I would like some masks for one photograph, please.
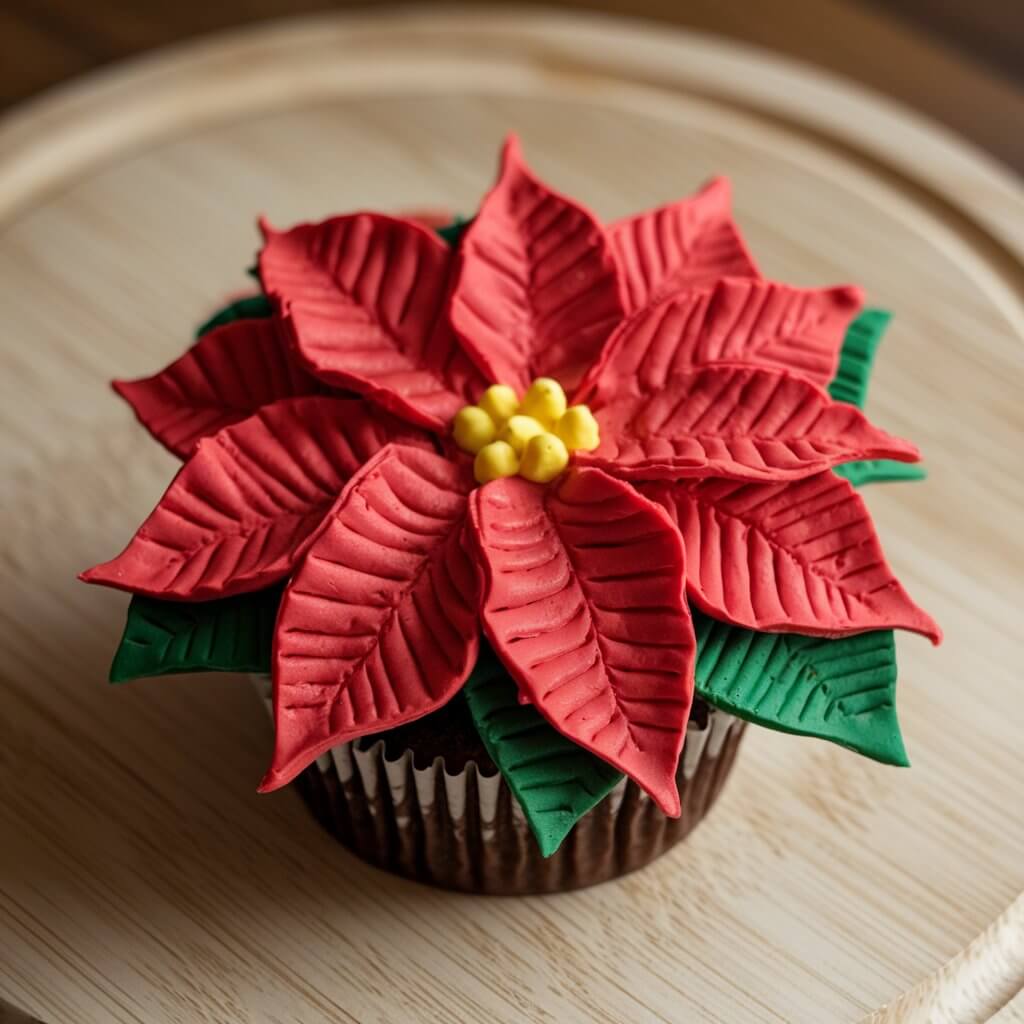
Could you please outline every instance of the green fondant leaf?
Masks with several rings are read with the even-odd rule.
[[[110,670],[109,680],[115,684],[137,678],[179,673],[209,671],[269,672],[274,624],[282,588],[275,588],[212,601],[190,603],[161,600],[135,595],[130,602],[125,630]]]
[[[844,340],[836,373],[828,389],[831,396],[835,399],[863,408],[875,355],[884,333],[891,319],[891,314],[884,310],[868,308],[861,312],[849,325]]]
[[[566,738],[549,724],[533,706],[519,704],[517,685],[487,644],[481,641],[480,658],[465,685],[464,693],[478,731],[490,756],[498,767],[519,803],[545,857],[554,854],[579,819],[605,797],[623,776],[605,762]]]
[[[863,408],[865,402],[876,351],[892,318],[889,312],[879,309],[868,308],[855,318],[847,330],[836,374],[828,389],[832,398]],[[852,462],[835,467],[834,472],[845,478],[855,487],[871,483],[922,480],[928,474],[919,464],[903,463],[885,459]]]
[[[270,317],[272,311],[270,300],[264,295],[260,294],[241,298],[225,306],[197,328],[196,333],[197,338],[225,324],[239,320]]]
[[[768,728],[830,740],[883,763],[908,766],[895,708],[896,661],[893,631],[875,631],[837,639],[754,632],[694,614],[699,653],[696,671],[696,692],[708,702],[742,718]]]
[[[926,478],[928,472],[919,464],[898,462],[894,460],[881,459],[858,461],[844,464],[834,467],[834,472],[845,478],[855,487],[878,482],[895,482],[921,480]]]
[[[436,229],[436,233],[450,246],[454,248],[458,246],[462,236],[471,224],[471,220],[466,220],[456,215],[454,220],[449,224]]]

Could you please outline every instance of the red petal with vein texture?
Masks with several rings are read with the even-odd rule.
[[[360,400],[323,397],[284,399],[200,442],[154,510],[121,555],[82,574],[84,580],[155,597],[199,601],[260,589],[287,575],[348,479],[370,458],[391,441],[430,446],[426,440],[413,429]]]
[[[182,458],[190,454],[197,441],[250,416],[261,407],[283,398],[317,394],[324,386],[294,361],[273,319],[245,319],[228,323],[203,336],[183,355],[155,376],[135,381],[113,381],[113,388],[131,405],[138,419],[158,441]]]
[[[384,450],[354,477],[328,515],[285,592],[277,619],[274,656],[276,743],[272,765],[260,789],[267,791],[284,785],[321,754],[339,743],[415,720],[446,703],[462,685],[475,661],[478,642],[478,575],[463,542],[468,494],[474,483],[471,472],[433,453],[394,445]]]
[[[639,311],[616,330],[580,390],[582,394],[593,393],[597,400],[608,400],[629,391],[640,394],[663,388],[670,377],[698,366],[718,362],[738,362],[792,370],[825,387],[833,379],[848,325],[862,304],[863,296],[858,288],[798,289],[765,280],[722,280],[709,290],[686,292]]]
[[[573,387],[599,354],[605,341],[623,315],[615,264],[602,227],[588,211],[539,182],[525,165],[517,139],[512,135],[505,144],[499,181],[485,199],[479,213],[461,240],[457,280],[450,302],[450,320],[466,349],[489,378],[523,390],[537,376],[555,376],[567,389]]]
[[[847,481],[829,472],[794,482],[764,484],[712,479],[640,485],[643,493],[665,507],[678,525],[686,546],[687,588],[690,598],[712,617],[762,632],[791,632],[835,637],[872,630],[900,628],[918,632],[938,643],[942,633],[934,621],[913,602],[888,567],[866,506]]]
[[[487,384],[462,350],[442,317],[452,251],[435,233],[418,224],[373,213],[359,213],[278,232],[264,224],[265,244],[260,256],[260,275],[266,291],[277,301],[301,359],[312,372],[329,383],[359,391],[401,417],[441,431],[462,405],[475,401]]]
[[[758,278],[758,271],[731,215],[731,189],[727,178],[716,178],[693,196],[613,223],[608,229],[608,236],[620,271],[628,312],[635,311],[673,292],[705,286],[724,276]]]
[[[632,479],[668,479],[715,476],[754,480],[782,480],[806,477],[846,461],[881,458],[917,462],[920,453],[911,443],[891,436],[873,426],[855,406],[834,402],[825,391],[796,374],[749,365],[720,363],[671,377],[662,390],[643,395],[630,394],[593,409],[600,428],[601,444],[593,453],[576,452],[576,462],[602,467],[621,477]]]
[[[561,733],[631,776],[667,814],[678,816],[680,807],[675,775],[692,699],[696,643],[684,596],[685,567],[682,541],[662,509],[640,496],[633,488],[596,470],[576,470],[546,488],[515,477],[489,483],[472,495],[471,510],[485,569],[484,628],[499,655],[530,701]]]

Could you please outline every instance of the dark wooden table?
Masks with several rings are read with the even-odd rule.
[[[561,0],[559,5],[628,13],[719,34],[782,53],[849,77],[890,96],[943,123],[1019,170],[1024,171],[1024,4],[1021,0],[791,0],[774,5],[745,0]],[[178,0],[174,3],[146,0],[5,0],[0,7],[0,109],[70,77],[108,63],[196,35],[254,21],[331,8],[374,5],[372,0]]]

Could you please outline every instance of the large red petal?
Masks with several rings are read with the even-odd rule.
[[[121,556],[83,572],[81,579],[151,596],[199,601],[258,589],[286,576],[349,477],[384,446],[396,440],[409,444],[430,444],[412,428],[357,399],[307,397],[282,400],[202,441]]]
[[[913,603],[888,566],[865,504],[847,481],[829,472],[794,482],[763,484],[713,479],[640,485],[642,492],[664,506],[678,525],[686,546],[687,587],[690,598],[715,618],[763,632],[792,632],[833,637],[873,630],[900,628],[919,632],[938,643],[942,632],[931,618]]]
[[[511,136],[505,144],[499,181],[485,199],[476,218],[462,238],[456,283],[450,302],[450,320],[467,350],[490,379],[524,389],[535,376],[552,376],[571,389],[599,354],[605,341],[623,315],[615,264],[602,227],[585,208],[547,188],[524,164],[517,138]]]
[[[332,384],[360,392],[396,414],[431,429],[442,430],[462,405],[475,401],[487,384],[457,343],[443,317],[452,251],[435,233],[417,223],[372,213],[359,213],[278,232],[263,224],[266,241],[259,260],[263,287],[276,301],[302,360],[314,374]]]
[[[470,506],[485,570],[484,629],[522,691],[557,730],[635,779],[668,815],[680,814],[675,775],[692,699],[696,642],[684,596],[684,551],[678,532],[660,508],[640,496],[633,488],[595,470],[571,471],[560,483],[545,488],[515,477],[493,482],[475,492]]]
[[[847,286],[823,289],[798,289],[768,281],[726,279],[709,289],[684,292],[642,310],[618,327],[580,389],[580,394],[602,402],[628,391],[640,394],[663,388],[672,376],[714,362],[738,362],[792,370],[825,387],[833,380],[848,325],[864,301],[860,289]]]
[[[272,318],[234,320],[204,335],[187,352],[156,375],[138,381],[113,381],[113,387],[132,407],[137,417],[155,438],[180,457],[189,456],[197,441],[249,416],[263,406],[283,398],[315,394],[324,387],[294,361]]]
[[[718,363],[668,378],[663,389],[649,394],[628,393],[595,409],[602,443],[593,453],[576,452],[578,463],[599,466],[628,479],[669,479],[712,476],[753,480],[799,479],[847,461],[882,458],[916,462],[920,456],[915,446],[874,427],[856,407],[833,401],[826,392],[799,375],[752,365]]]
[[[330,512],[286,590],[278,616],[273,654],[276,742],[272,765],[260,789],[280,788],[331,746],[414,720],[445,704],[465,681],[475,661],[479,631],[476,569],[462,544],[468,494],[474,482],[467,469],[431,452],[395,446],[385,449],[353,479]]]
[[[731,189],[727,178],[716,178],[694,196],[617,221],[608,228],[608,235],[622,277],[628,312],[635,311],[673,292],[705,286],[724,276],[758,278],[758,271],[731,215]]]

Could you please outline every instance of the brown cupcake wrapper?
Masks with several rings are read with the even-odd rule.
[[[463,891],[504,895],[564,891],[599,883],[643,867],[684,838],[707,812],[720,792],[734,759],[746,723],[710,706],[705,723],[689,722],[677,777],[682,809],[679,819],[668,818],[632,780],[624,779],[598,805],[580,819],[556,853],[544,859],[519,804],[499,772],[485,774],[473,761],[456,773],[449,773],[441,756],[425,767],[416,766],[411,749],[394,759],[388,758],[381,739],[361,750],[359,741],[340,744],[309,767],[294,782],[319,822],[359,857],[381,868],[425,883]],[[266,676],[252,677],[271,712],[270,684]]]

